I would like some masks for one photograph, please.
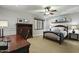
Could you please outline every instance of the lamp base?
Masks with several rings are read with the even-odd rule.
[[[75,33],[74,28],[72,32],[73,33]]]

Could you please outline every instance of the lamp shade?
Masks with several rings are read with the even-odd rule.
[[[8,27],[8,21],[0,21],[0,27]]]
[[[49,28],[52,28],[52,26],[49,26]]]

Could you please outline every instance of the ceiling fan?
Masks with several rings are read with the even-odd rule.
[[[45,10],[45,14],[43,15],[51,14],[49,15],[53,15],[55,11],[56,12],[58,10],[52,9],[51,10],[51,6],[48,6],[44,8]]]

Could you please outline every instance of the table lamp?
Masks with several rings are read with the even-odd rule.
[[[73,33],[75,33],[75,29],[77,29],[77,26],[76,25],[72,25],[71,28],[73,29],[72,32]]]
[[[4,36],[4,33],[3,28],[8,27],[8,21],[0,21],[0,25],[1,31],[1,38],[5,37]]]

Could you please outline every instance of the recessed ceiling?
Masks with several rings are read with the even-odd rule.
[[[46,11],[43,9],[47,6],[41,5],[0,5],[0,10],[2,8],[8,10],[20,12],[27,12],[37,14],[44,14],[42,12]],[[53,15],[60,15],[74,13],[79,12],[79,5],[49,5],[53,8],[51,9],[56,9],[58,11],[53,13],[55,14]]]

